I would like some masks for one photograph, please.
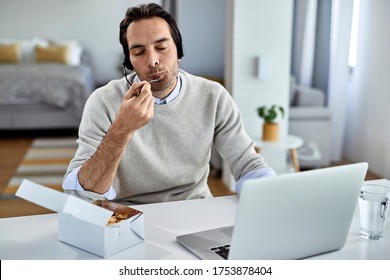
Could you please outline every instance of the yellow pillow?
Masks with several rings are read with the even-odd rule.
[[[35,56],[36,62],[44,62],[59,63],[68,64],[68,53],[69,49],[68,46],[52,46],[46,47],[36,46],[35,49]]]
[[[19,48],[20,50],[20,45],[16,43],[14,44],[0,45],[0,63],[18,63],[20,58],[20,53]]]

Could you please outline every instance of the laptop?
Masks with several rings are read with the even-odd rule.
[[[325,168],[251,180],[246,181],[243,185],[239,199],[235,222],[234,226],[214,229],[177,236],[177,241],[200,259],[300,259],[340,249],[345,245],[361,188],[369,165],[364,162],[354,164]]]

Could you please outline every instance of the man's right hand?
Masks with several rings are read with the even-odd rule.
[[[125,95],[123,100],[120,106],[118,114],[114,123],[117,127],[121,133],[132,133],[141,127],[147,124],[153,118],[154,108],[154,99],[152,93],[150,83],[143,81],[138,83],[134,83]]]

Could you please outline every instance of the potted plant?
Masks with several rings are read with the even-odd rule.
[[[269,106],[262,106],[258,108],[257,107],[258,116],[264,120],[263,126],[263,130],[262,139],[265,141],[278,141],[279,137],[279,126],[276,120],[279,115],[279,112],[281,117],[284,117],[284,108],[280,106],[275,105]]]

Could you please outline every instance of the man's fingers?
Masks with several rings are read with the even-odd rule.
[[[125,99],[130,99],[134,97],[136,97],[140,95],[141,91],[143,88],[147,83],[145,82],[140,82],[138,83],[134,83],[127,92],[125,96]]]

